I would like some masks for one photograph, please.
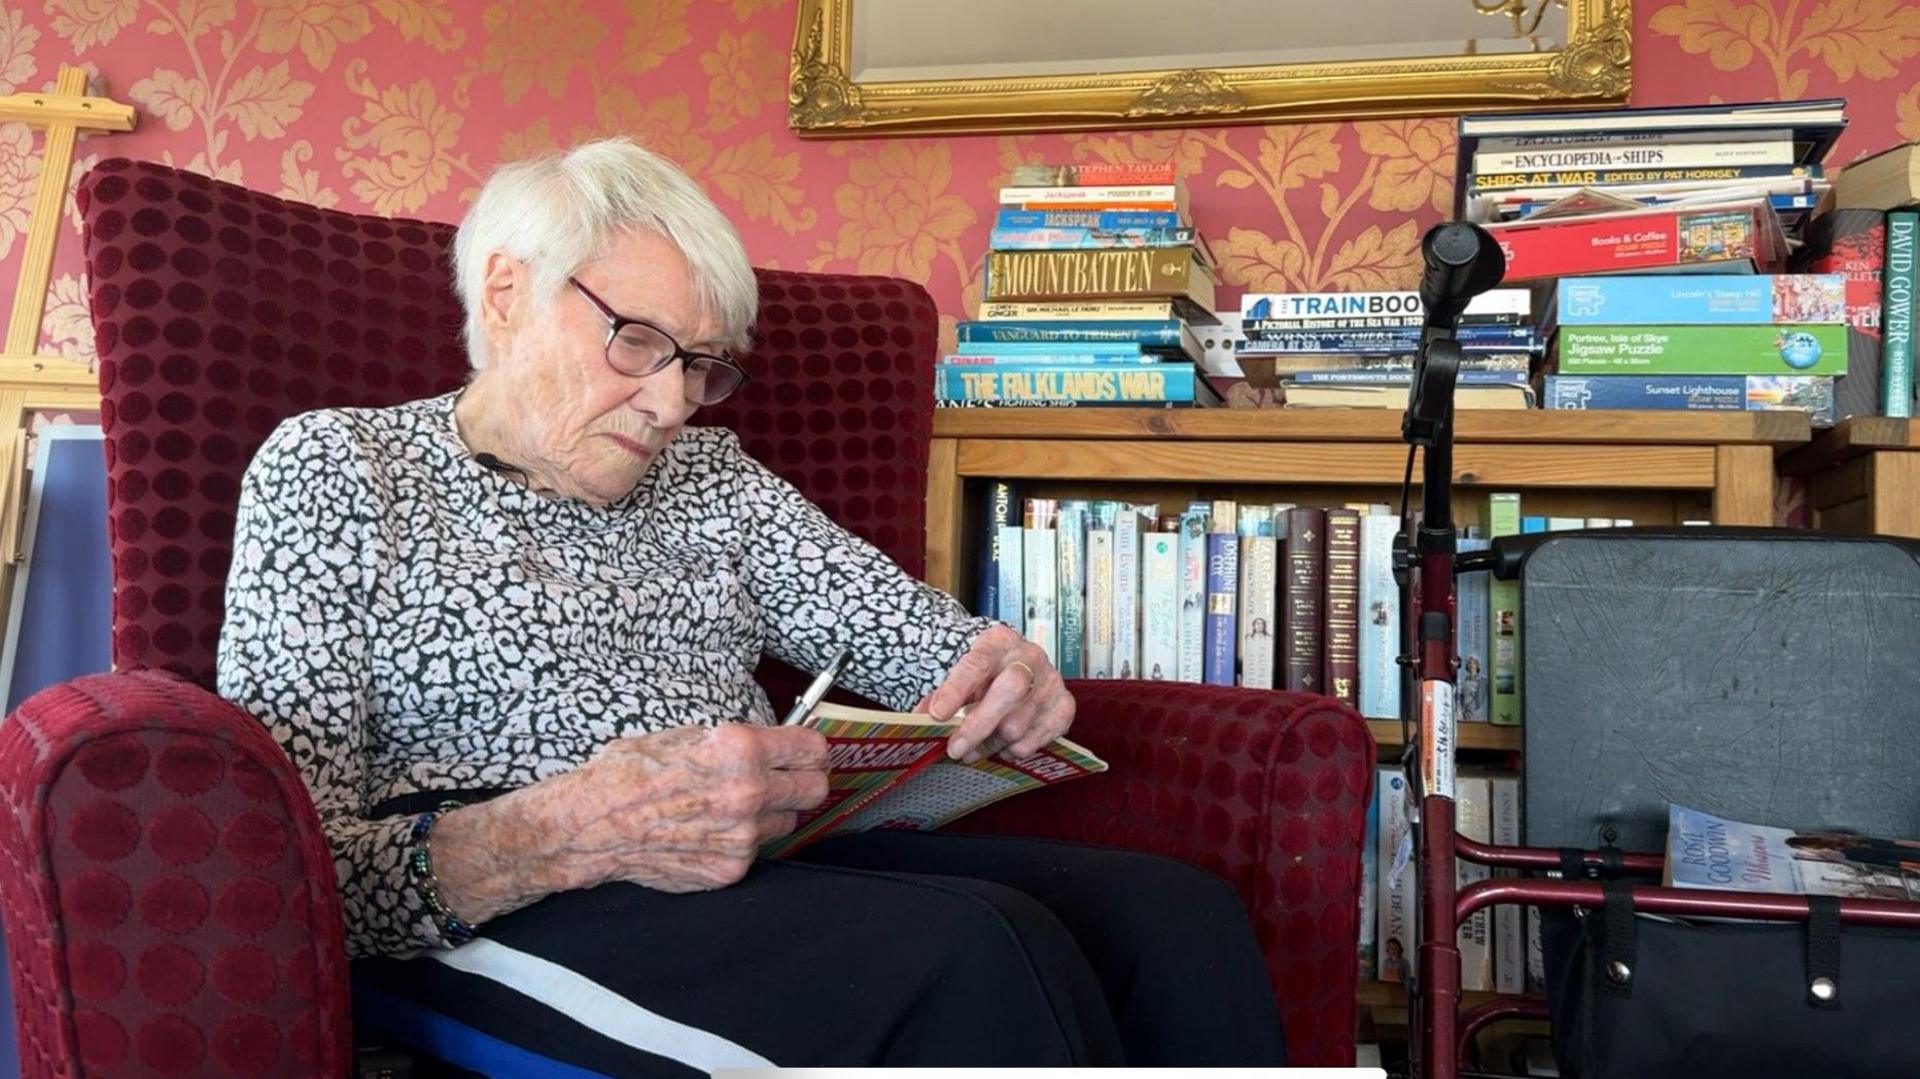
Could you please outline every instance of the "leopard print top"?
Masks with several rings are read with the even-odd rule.
[[[370,819],[374,805],[416,791],[520,787],[579,765],[610,739],[683,725],[775,721],[770,703],[751,675],[763,651],[805,670],[818,670],[843,641],[858,650],[841,684],[890,707],[909,708],[934,687],[990,621],[969,616],[954,599],[914,579],[747,455],[729,430],[683,428],[628,496],[606,507],[540,495],[476,462],[456,433],[452,393],[388,408],[314,410],[281,423],[249,465],[240,499],[218,662],[218,691],[262,720],[305,777],[333,848],[353,956],[402,953],[447,944],[406,878],[410,818]]]

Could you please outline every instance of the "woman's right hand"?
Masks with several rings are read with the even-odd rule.
[[[803,727],[765,727],[733,723],[710,727],[688,727],[612,741],[571,775],[575,780],[548,810],[563,825],[555,846],[556,866],[573,888],[621,879],[672,893],[710,890],[732,884],[746,875],[762,843],[793,831],[798,811],[818,806],[827,797],[827,742],[819,732]]]
[[[668,892],[712,890],[734,883],[746,875],[763,843],[792,831],[798,811],[816,807],[827,797],[827,742],[819,732],[803,727],[763,727],[736,723],[710,727],[692,726],[611,741],[582,765],[503,796],[443,814],[433,831],[433,867],[443,902],[470,924],[478,924],[557,892],[624,880]]]

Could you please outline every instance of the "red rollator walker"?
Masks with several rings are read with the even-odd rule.
[[[1499,540],[1491,551],[1458,556],[1451,504],[1453,392],[1462,354],[1454,333],[1468,300],[1499,283],[1506,269],[1500,247],[1484,229],[1453,221],[1432,228],[1422,241],[1424,328],[1402,432],[1410,446],[1396,559],[1402,599],[1402,719],[1417,881],[1416,962],[1408,987],[1410,1072],[1417,1079],[1456,1079],[1477,1033],[1497,1019],[1551,1019],[1547,1000],[1503,996],[1461,1015],[1461,956],[1455,932],[1474,912],[1499,904],[1519,904],[1587,916],[1623,910],[1628,935],[1637,915],[1679,925],[1681,919],[1740,919],[1768,923],[1819,923],[1824,915],[1834,926],[1920,929],[1920,902],[1693,890],[1659,886],[1665,856],[1607,848],[1590,850],[1491,846],[1457,835],[1455,796],[1456,714],[1455,579],[1458,572],[1495,572],[1503,557]],[[1837,1007],[1835,981],[1816,977],[1795,983],[1810,1007]],[[1456,887],[1456,859],[1519,872]],[[1597,964],[1598,978],[1625,988],[1635,980],[1635,964],[1616,960]],[[1414,456],[1423,455],[1420,517],[1410,514]],[[1711,531],[1733,543],[1751,536],[1729,528]],[[1523,876],[1527,871],[1559,872],[1560,880]],[[1590,879],[1584,870],[1603,870],[1611,880]],[[1640,1033],[1609,1032],[1608,1037],[1641,1037]]]

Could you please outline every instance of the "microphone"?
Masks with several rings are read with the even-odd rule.
[[[1437,331],[1450,335],[1456,330],[1458,318],[1473,297],[1497,285],[1505,274],[1506,262],[1498,242],[1484,229],[1468,222],[1447,222],[1430,229],[1422,240],[1422,255],[1425,267],[1419,290],[1427,338]]]
[[[473,459],[484,468],[497,473],[515,473],[524,476],[525,472],[517,466],[502,461],[491,453],[482,452],[473,455]]]

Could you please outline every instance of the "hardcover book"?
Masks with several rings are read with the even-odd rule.
[[[1800,272],[1843,274],[1848,321],[1848,375],[1837,382],[1833,390],[1834,420],[1859,415],[1877,415],[1904,399],[1910,409],[1913,394],[1910,387],[1904,395],[1895,390],[1890,401],[1884,394],[1882,371],[1882,279],[1885,257],[1885,215],[1875,210],[1840,209],[1816,216],[1808,225],[1805,243],[1792,259],[1791,267]]]
[[[1053,251],[993,251],[988,254],[984,297],[986,301],[1053,301],[1162,298],[1175,301],[1190,321],[1214,322],[1215,282],[1197,249],[1189,245],[1151,248]]]
[[[1320,693],[1325,691],[1323,610],[1325,598],[1327,513],[1318,507],[1291,507],[1287,512],[1287,534],[1284,541],[1284,618],[1281,661],[1286,689]]]
[[[1324,649],[1326,669],[1323,681],[1326,693],[1351,706],[1357,706],[1359,685],[1359,559],[1361,515],[1352,509],[1339,508],[1326,510],[1326,543],[1325,598],[1323,620],[1325,636]]]

